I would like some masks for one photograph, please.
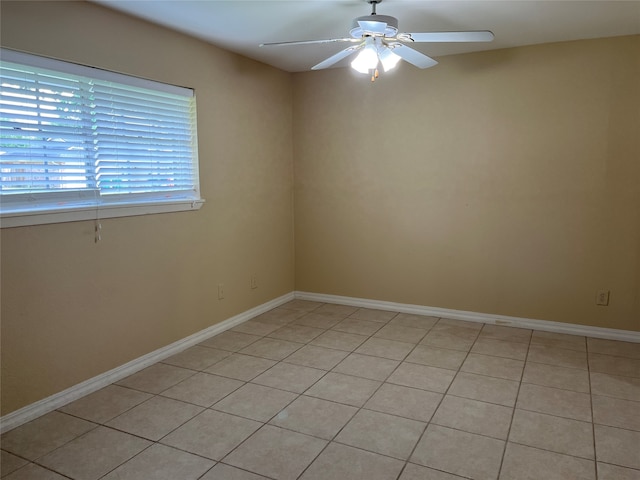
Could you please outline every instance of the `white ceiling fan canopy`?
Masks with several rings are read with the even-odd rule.
[[[369,15],[359,17],[353,20],[352,27],[349,34],[354,38],[360,38],[367,35],[376,36],[395,37],[398,32],[398,21],[395,17],[384,15]]]

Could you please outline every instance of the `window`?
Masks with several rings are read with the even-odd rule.
[[[2,49],[0,67],[0,212],[3,227],[196,209],[203,203],[199,193],[195,98],[193,90],[69,63]]]

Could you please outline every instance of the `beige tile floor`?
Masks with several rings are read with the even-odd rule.
[[[640,344],[615,341],[295,300],[1,436],[2,480],[134,480],[258,480],[262,479],[303,480],[452,480],[461,478],[519,480],[640,480]]]

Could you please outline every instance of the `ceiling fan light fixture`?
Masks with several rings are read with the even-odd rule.
[[[376,69],[379,61],[377,49],[373,41],[367,43],[357,56],[351,63],[352,68],[360,73],[367,74]]]
[[[385,46],[381,50],[379,54],[379,59],[382,65],[385,72],[389,71],[396,67],[398,63],[401,59],[401,57],[394,53],[391,48]]]

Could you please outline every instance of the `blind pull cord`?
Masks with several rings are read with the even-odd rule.
[[[101,240],[101,232],[102,226],[100,221],[96,219],[94,228],[95,236],[94,240],[96,244],[97,243]]]

